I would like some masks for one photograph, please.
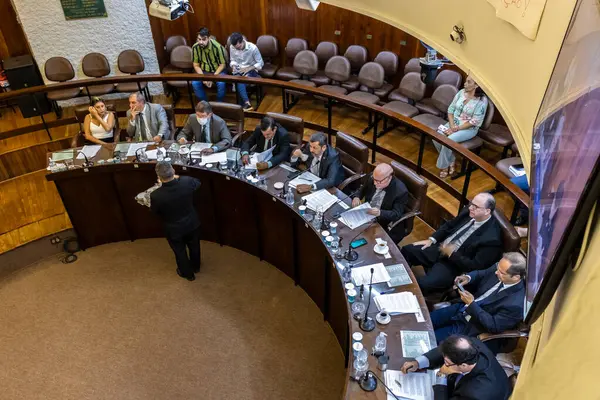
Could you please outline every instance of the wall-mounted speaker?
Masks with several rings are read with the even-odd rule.
[[[45,85],[36,63],[30,55],[26,55],[4,59],[4,69],[10,85],[11,90],[16,90]],[[39,93],[35,95],[20,96],[15,100],[20,109],[23,117],[28,118],[45,114],[51,111],[51,104],[47,98],[45,93]]]

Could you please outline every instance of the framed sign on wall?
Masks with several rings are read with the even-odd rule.
[[[103,17],[108,17],[104,3],[104,0],[60,0],[66,20],[90,18]]]

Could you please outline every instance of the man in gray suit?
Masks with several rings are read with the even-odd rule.
[[[185,125],[177,137],[179,143],[184,144],[188,141],[192,141],[213,144],[210,148],[203,149],[202,154],[211,154],[217,152],[223,151],[230,147],[232,142],[231,134],[224,120],[217,115],[213,114],[211,105],[206,101],[201,101],[196,105],[195,114],[190,114]]]
[[[153,141],[158,143],[165,139],[169,139],[169,126],[166,113],[163,107],[159,104],[146,103],[142,93],[138,92],[130,95],[129,100],[130,109],[127,112],[127,117],[129,121],[127,128],[127,133],[129,137],[138,142],[143,141]]]

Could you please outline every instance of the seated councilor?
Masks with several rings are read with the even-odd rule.
[[[212,112],[212,106],[206,101],[200,101],[195,108],[196,113],[189,115],[185,125],[177,137],[178,142],[184,145],[188,141],[192,141],[213,144],[210,148],[203,149],[201,153],[206,154],[223,151],[231,146],[232,139],[231,134],[224,120]]]
[[[94,97],[89,108],[89,113],[84,120],[84,132],[86,143],[97,144],[102,144],[118,142],[118,134],[115,134],[115,124],[116,122],[114,113],[108,111],[104,101],[98,97]]]
[[[249,138],[242,144],[241,149],[242,161],[244,165],[250,163],[250,158],[249,153],[252,151],[263,152],[275,146],[272,153],[272,157],[269,161],[257,163],[257,170],[264,170],[278,165],[289,157],[291,149],[288,131],[278,123],[271,117],[265,116]]]

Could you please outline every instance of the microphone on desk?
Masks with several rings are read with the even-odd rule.
[[[279,196],[281,197],[279,198],[285,198],[285,195],[287,192],[289,182],[297,177],[302,174],[302,171],[298,171],[293,173],[288,174],[287,178],[284,182],[283,186],[282,191]]]
[[[200,151],[190,151],[188,155],[188,160],[187,164],[190,166],[193,166],[194,164],[193,158],[193,154],[196,154],[202,156],[202,152]]]
[[[366,231],[376,220],[373,220],[362,230],[353,238],[349,241],[348,245],[348,249],[344,257],[347,261],[356,261],[358,258],[358,254],[351,246],[352,242],[360,235]]]
[[[240,169],[239,162],[240,157],[241,159],[241,148],[237,148],[235,155],[235,164],[232,170],[237,175]]]
[[[374,272],[374,268],[371,268],[370,271],[371,273],[369,287],[369,297],[367,306],[364,314],[364,318],[359,322],[359,326],[361,330],[368,332],[373,331],[375,327],[375,323],[373,319],[367,315],[370,307],[372,292],[372,284]]]
[[[78,151],[77,155],[82,154],[84,157],[85,161],[83,165],[84,167],[88,167],[93,166],[93,162],[90,162],[86,155],[83,151]]]

